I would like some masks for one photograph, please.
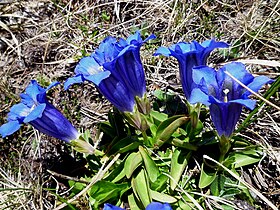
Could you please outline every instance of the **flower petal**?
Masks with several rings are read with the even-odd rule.
[[[169,205],[171,204],[165,203],[164,204],[157,202],[153,202],[149,204],[146,208],[146,210],[172,210],[171,206]]]
[[[103,72],[102,66],[92,57],[85,57],[81,59],[75,69],[75,73],[77,74],[88,75],[93,75],[101,72],[102,70]]]
[[[103,210],[125,210],[123,208],[115,206],[111,204],[105,203],[104,206]]]
[[[255,77],[253,81],[249,84],[247,85],[248,87],[249,88],[255,92],[257,92],[263,85],[269,83],[273,83],[271,82],[275,81],[265,76],[257,76],[259,77]],[[248,97],[251,93],[252,92],[247,91],[242,95]]]
[[[228,102],[231,103],[238,103],[244,106],[245,106],[250,109],[253,110],[256,104],[256,101],[251,99],[235,99],[237,100],[232,100]]]
[[[64,89],[66,90],[72,85],[78,83],[82,83],[84,80],[83,76],[80,74],[77,75],[71,78],[68,78],[64,84]]]
[[[37,119],[37,118],[41,118],[42,117],[42,113],[43,113],[46,106],[46,104],[40,104],[38,105],[32,110],[28,116],[27,115],[23,122],[26,123],[30,122]]]
[[[164,47],[159,47],[153,55],[155,56],[160,55],[162,55],[168,57],[172,54],[171,53],[169,49],[170,48]]]
[[[0,133],[3,138],[4,138],[9,135],[13,134],[15,132],[20,128],[21,124],[17,121],[11,121],[7,122],[8,123],[2,125],[0,128]]]
[[[198,66],[193,68],[193,73],[192,75],[194,83],[199,84],[200,84],[201,81],[203,77],[207,85],[212,85],[217,86],[216,75],[216,70],[207,66]]]
[[[189,103],[193,104],[197,103],[201,103],[207,106],[209,106],[210,105],[209,100],[209,99],[208,95],[201,91],[202,90],[198,88],[194,88],[191,93],[191,95],[189,99]]]
[[[103,71],[99,73],[94,75],[84,76],[85,79],[92,82],[96,85],[98,86],[102,80],[103,80],[109,77],[111,73],[110,71]]]

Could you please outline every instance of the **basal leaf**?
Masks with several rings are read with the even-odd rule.
[[[235,165],[235,168],[237,168],[252,164],[258,162],[259,162],[262,157],[262,154],[261,156],[260,151],[254,148],[250,149],[249,149],[241,151],[237,151],[231,154],[230,153],[230,157],[233,157],[235,160],[233,164]]]
[[[205,164],[203,162],[202,164],[200,176],[199,183],[199,188],[204,188],[208,186],[215,180],[217,173],[217,171],[213,172],[211,172],[207,170],[203,169],[205,168]]]
[[[125,162],[125,165],[124,165],[126,177],[129,178],[131,177],[134,171],[142,162],[142,157],[140,153],[138,152],[134,152],[130,154],[127,158]]]
[[[149,184],[147,177],[147,175],[144,169],[143,169],[134,177],[133,177],[131,182],[132,188],[134,192],[142,203],[145,208],[152,200],[151,199],[150,193]]]
[[[183,154],[182,150],[176,149],[173,154],[171,160],[171,166],[170,177],[171,175],[172,179],[170,179],[170,184],[171,190],[174,190],[178,184],[181,178],[182,174],[186,167],[189,159],[191,155],[191,152],[186,153],[188,154]]]
[[[155,163],[145,149],[141,146],[140,145],[139,150],[145,165],[145,168],[147,172],[148,176],[151,181],[151,182],[155,182],[156,181],[159,174],[159,170]]]
[[[159,147],[165,143],[171,136],[176,130],[178,128],[189,120],[189,118],[185,116],[177,115],[178,116],[173,116],[167,119],[161,123],[158,127],[156,137],[155,145]]]
[[[169,195],[155,191],[151,191],[153,190],[149,191],[151,192],[151,195],[152,199],[163,203],[167,202],[168,203],[174,203],[178,200],[177,199]]]

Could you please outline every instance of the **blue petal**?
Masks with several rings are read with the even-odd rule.
[[[25,117],[31,112],[30,109],[30,107],[28,107],[24,104],[22,103],[18,103],[20,104],[16,104],[11,107],[10,112],[8,115],[10,120],[11,119],[14,118],[11,116]]]
[[[255,78],[254,79],[250,84],[247,85],[248,89],[249,88],[255,92],[256,92],[265,84],[273,82],[273,80],[265,76],[259,76]],[[250,95],[251,93],[252,92],[246,91],[243,96],[247,96],[246,97]]]
[[[111,204],[105,203],[104,206],[103,210],[125,210],[122,208],[118,207]]]
[[[200,84],[201,81],[203,77],[205,81],[207,86],[210,85],[212,85],[217,86],[216,75],[217,74],[216,70],[207,66],[198,66],[193,68],[193,75],[192,73],[194,83],[199,84]]]
[[[150,35],[150,36],[146,38],[143,42],[147,42],[149,40],[156,39],[156,36],[153,34]]]
[[[149,204],[146,208],[146,210],[172,210],[171,206],[169,205],[171,204],[165,203],[164,204],[157,202],[153,202]]]
[[[128,44],[133,44],[130,42],[134,41],[138,41],[136,42],[140,43],[138,42],[142,43],[143,41],[142,40],[140,31],[136,31],[136,33],[132,35],[129,36],[126,41]]]
[[[220,48],[228,48],[230,45],[224,42],[217,42],[213,39],[209,40],[207,40],[202,43],[201,42],[201,46],[203,46],[205,48],[211,48],[209,49],[213,48],[211,49]]]
[[[209,100],[209,99],[208,95],[203,92],[198,88],[194,88],[191,93],[191,95],[189,99],[189,103],[193,104],[197,103],[201,103],[207,106],[209,106],[210,105]]]
[[[64,89],[66,90],[72,85],[78,83],[82,83],[84,80],[82,75],[77,75],[71,78],[68,78],[64,84]]]
[[[26,123],[30,122],[37,119],[37,118],[41,118],[42,116],[42,114],[46,106],[46,104],[40,104],[36,106],[31,112],[28,116],[27,115],[23,122]]]
[[[231,103],[238,103],[245,106],[250,109],[253,110],[256,104],[256,101],[251,99],[235,99],[237,100],[232,100],[228,102]]]
[[[241,82],[246,85],[250,83],[254,78],[246,69],[245,65],[239,62],[232,62],[223,66],[220,70],[221,72],[225,72],[225,71],[229,72],[232,76]],[[229,76],[225,76],[226,79],[228,80],[232,80]],[[235,81],[236,85],[239,85],[236,83]]]
[[[57,81],[55,81],[51,83],[45,90],[46,91],[50,90],[51,88],[58,85],[59,84],[61,83]]]
[[[103,72],[102,66],[97,63],[97,61],[92,57],[85,57],[81,59],[75,69],[75,73],[77,74],[81,74],[85,76],[88,75],[92,75],[100,73],[102,70]]]
[[[34,105],[34,101],[33,100],[28,94],[22,93],[20,94],[21,100],[21,102],[26,105],[26,106],[31,107]]]
[[[17,121],[11,121],[7,122],[8,123],[2,125],[0,128],[0,133],[3,138],[14,133],[15,132],[20,128],[21,124]]]
[[[88,76],[84,76],[85,79],[94,83],[94,84],[98,86],[102,80],[103,80],[109,77],[111,73],[110,71],[103,71],[97,74]]]
[[[37,97],[39,94],[43,94],[44,95],[46,91],[45,89],[40,86],[37,82],[38,81],[32,80],[31,81],[27,88],[26,89],[26,94],[28,94],[33,100],[35,102],[37,101]]]
[[[165,47],[159,47],[153,55],[156,56],[158,55],[162,55],[168,57],[172,54],[171,53],[169,49]]]

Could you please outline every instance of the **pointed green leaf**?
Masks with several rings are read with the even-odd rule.
[[[141,146],[140,145],[139,150],[145,165],[145,168],[148,174],[148,176],[151,181],[151,182],[155,182],[156,181],[159,174],[159,170],[155,163],[145,149]]]
[[[189,117],[179,115],[177,116],[173,116],[162,122],[159,126],[157,130],[155,145],[156,145],[159,147],[165,143],[171,136],[176,130],[178,128],[189,120]]]
[[[262,154],[261,156],[260,151],[254,148],[253,149],[249,149],[241,151],[238,151],[230,154],[230,157],[233,157],[235,160],[233,164],[235,165],[235,168],[237,168],[248,165],[258,162],[259,162],[262,157]]]
[[[221,192],[224,188],[225,182],[226,180],[224,176],[223,175],[220,175],[216,176],[215,180],[211,183],[210,187],[211,193],[215,196],[220,196]]]
[[[111,181],[113,183],[117,182],[126,176],[124,165],[125,162],[123,160],[119,165],[110,172],[109,175],[104,178],[104,180],[109,181]]]
[[[133,177],[131,182],[132,188],[134,192],[142,203],[145,208],[148,204],[150,204],[152,200],[151,199],[150,193],[149,184],[146,173],[144,169],[142,169],[137,175],[136,177]]]
[[[199,188],[204,188],[208,186],[215,180],[217,173],[217,171],[213,172],[210,172],[204,169],[204,163],[202,163],[201,171],[200,175],[199,184]]]
[[[170,186],[171,190],[175,190],[175,189],[179,182],[181,178],[181,176],[185,169],[187,165],[189,159],[191,155],[191,152],[186,153],[188,154],[182,154],[184,153],[180,151],[182,150],[176,149],[173,154],[171,160],[171,169],[170,174],[172,178],[171,180],[170,178]]]
[[[169,195],[155,191],[151,191],[153,190],[149,191],[151,192],[151,195],[152,199],[163,203],[174,203],[178,200],[177,199]]]
[[[127,183],[117,184],[102,180],[100,181],[99,181],[92,186],[90,191],[89,192],[89,196],[94,198],[94,199],[100,203],[103,203],[111,199],[117,199],[122,193],[126,191],[130,188],[128,184]]]
[[[140,142],[136,138],[132,136],[129,136],[117,141],[112,147],[108,153],[110,155],[117,153],[123,153],[132,150],[137,149],[140,144]]]
[[[130,209],[133,210],[142,210],[138,207],[137,202],[135,199],[136,199],[134,195],[132,194],[131,193],[128,197],[128,201]]]
[[[134,171],[142,162],[142,157],[140,153],[138,152],[133,152],[135,153],[131,153],[127,158],[125,162],[125,165],[124,165],[126,177],[129,178],[131,177]]]
[[[168,118],[168,115],[164,113],[159,112],[152,110],[151,109],[150,115],[151,115],[153,119],[155,124],[157,125],[159,124]]]

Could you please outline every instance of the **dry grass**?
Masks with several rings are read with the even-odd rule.
[[[249,60],[262,60],[262,63],[247,63],[249,70],[257,74],[267,74],[273,77],[279,76],[280,50],[280,3],[276,0],[237,1],[229,0],[188,1],[172,0],[147,0],[143,1],[133,0],[108,1],[104,0],[91,1],[73,0],[18,0],[5,0],[0,3],[0,125],[5,121],[5,117],[11,105],[18,101],[18,94],[23,91],[31,79],[38,79],[42,85],[57,80],[63,82],[68,76],[72,75],[75,64],[82,56],[91,52],[105,36],[111,35],[125,37],[135,30],[140,29],[146,34],[155,33],[158,37],[154,44],[146,45],[142,51],[143,62],[145,66],[149,90],[159,87],[166,89],[170,89],[182,94],[178,79],[178,72],[175,60],[152,57],[153,52],[159,45],[168,46],[179,41],[203,40],[214,37],[232,44],[231,51],[224,56],[222,51],[213,55],[210,59],[211,63],[220,63],[238,59]],[[60,142],[44,137],[40,138],[39,134],[25,126],[21,133],[12,137],[0,140],[0,209],[53,209],[55,205],[52,201],[54,197],[42,188],[53,187],[57,189],[57,194],[64,193],[64,186],[45,170],[53,168],[53,161],[57,158],[63,159],[63,154],[68,151]],[[266,152],[265,157],[257,167],[267,186],[259,189],[279,207],[279,194],[280,156],[279,147],[280,131],[279,110],[266,108],[259,114],[258,122],[248,128],[242,135],[262,146]],[[73,88],[64,93],[61,86],[53,92],[53,102],[58,107],[80,128],[90,128],[92,133],[97,121],[104,120],[106,112],[110,106],[95,90],[93,86],[89,84],[79,88]],[[272,102],[279,107],[279,94],[272,97]]]

